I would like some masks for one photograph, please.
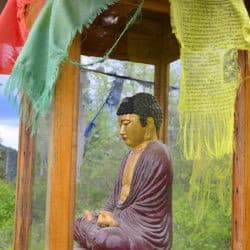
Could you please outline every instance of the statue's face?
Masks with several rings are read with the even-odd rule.
[[[134,114],[124,114],[126,115],[122,115],[118,116],[118,120],[120,128],[120,133],[121,137],[127,145],[133,148],[137,148],[138,147],[145,141],[145,137],[146,127],[142,127],[140,120],[138,115]]]

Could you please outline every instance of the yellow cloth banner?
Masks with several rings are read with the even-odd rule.
[[[183,140],[183,148],[184,156],[188,159],[199,159],[204,156],[215,157],[221,157],[226,154],[232,153],[233,147],[234,111],[234,106],[237,89],[239,81],[238,77],[237,52],[238,49],[250,50],[250,20],[246,9],[242,0],[171,0],[171,18],[173,30],[181,46],[181,59],[182,69],[180,102],[179,106],[180,116],[180,127]]]

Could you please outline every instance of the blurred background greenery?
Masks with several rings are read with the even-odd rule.
[[[174,173],[173,194],[173,245],[172,249],[177,250],[225,250],[230,248],[231,236],[231,182],[232,162],[232,156],[228,155],[221,159],[204,159],[198,162],[188,161],[182,157],[181,138],[178,127],[178,108],[180,77],[181,66],[179,62],[174,62],[170,68],[169,115],[168,136],[169,140],[168,145],[173,162]],[[124,154],[129,150],[119,138],[116,114],[116,100],[110,93],[115,84],[120,86],[115,89],[115,96],[120,98],[139,92],[148,92],[153,93],[153,85],[137,81],[123,80],[102,74],[81,70],[82,91],[81,95],[79,123],[79,141],[77,175],[76,216],[85,209],[96,210],[102,207],[113,187],[115,178]],[[38,250],[44,249],[45,225],[48,141],[49,136],[48,131],[50,124],[50,117],[42,117],[37,138],[33,193],[32,220],[30,239],[30,249]],[[0,147],[1,152],[0,165],[0,249],[11,249],[13,232],[15,192],[15,179],[9,180],[5,174],[6,150]],[[154,76],[154,66],[148,65],[108,60],[101,65],[93,66],[92,69],[131,77],[153,82]],[[193,174],[193,167],[205,166],[199,178]],[[95,124],[88,128],[88,137],[83,135],[90,120]],[[93,59],[84,57],[83,62],[89,62]],[[210,178],[215,176],[219,178]]]

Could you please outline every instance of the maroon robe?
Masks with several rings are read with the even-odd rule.
[[[114,227],[100,228],[96,223],[96,219],[89,222],[83,217],[76,218],[74,236],[75,240],[79,242],[81,246],[93,250],[98,249],[137,250],[170,249],[172,242],[172,215],[171,211],[172,205],[172,168],[169,153],[165,145],[158,141],[155,141],[148,144],[136,163],[131,185],[130,192],[124,203],[120,204],[119,203],[123,173],[128,156],[128,153],[122,162],[120,171],[113,192],[110,196],[106,204],[102,209],[113,213],[114,219],[119,223],[119,227]]]

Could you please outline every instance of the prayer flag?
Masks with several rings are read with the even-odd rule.
[[[29,23],[30,19],[26,19],[28,13],[37,11],[37,14],[46,0],[8,0],[0,16],[0,29],[1,33],[0,38],[0,74],[10,74],[17,58],[27,38],[29,30]],[[32,4],[32,9],[27,8]],[[36,16],[33,15],[34,19]]]
[[[77,32],[81,32],[83,26],[88,27],[97,15],[98,15],[110,5],[114,3],[114,0],[76,0],[72,1],[66,0],[49,0],[44,7],[38,17],[30,33],[26,43],[18,58],[8,82],[6,86],[5,93],[11,97],[15,92],[23,93],[27,96],[32,105],[32,117],[27,117],[35,128],[35,123],[39,114],[45,114],[49,113],[54,93],[54,87],[59,71],[59,67],[62,62],[68,55],[68,48]]]
[[[0,73],[3,74],[10,74],[10,73],[18,55],[24,43],[25,37],[25,30],[23,21],[24,13],[23,14],[24,9],[24,5],[19,0],[19,6],[17,0],[8,0],[0,16],[0,28],[1,32],[0,39]]]

